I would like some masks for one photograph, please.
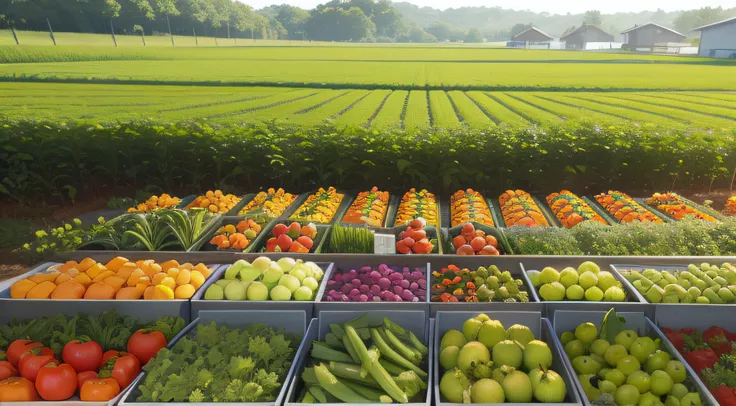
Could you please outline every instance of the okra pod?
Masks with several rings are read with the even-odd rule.
[[[369,372],[370,368],[370,360],[368,357],[368,350],[362,340],[359,336],[355,328],[348,323],[345,327],[345,333],[353,347],[359,358],[363,369]],[[335,360],[341,362],[351,362],[349,361],[345,361]]]
[[[344,335],[342,341],[343,345],[352,359],[354,363],[358,363],[359,364],[361,362],[359,357],[355,349],[349,339],[347,335]]]
[[[370,328],[372,339],[382,356],[395,363],[399,366],[413,371],[423,378],[428,377],[427,373],[420,368],[401,356],[395,351],[385,342],[377,328]]]
[[[390,319],[384,317],[384,325],[387,330],[392,332],[397,337],[402,340],[408,341],[422,356],[426,356],[428,353],[428,348],[416,337],[412,331],[404,328],[400,325],[391,321]]]
[[[333,349],[325,344],[317,341],[313,341],[311,353],[312,357],[328,361],[332,361],[345,362],[349,363],[353,361],[349,354]]]
[[[330,362],[328,365],[329,371],[335,375],[335,376],[352,380],[369,386],[380,387],[373,377],[369,375],[362,377],[361,372],[362,368],[361,365],[349,364],[338,362]]]
[[[428,347],[423,344],[423,342],[418,339],[412,331],[409,331],[409,340],[411,344],[423,357],[427,355],[428,355]]]
[[[379,391],[375,390],[377,389],[367,387],[362,385],[358,383],[346,380],[342,382],[351,389],[362,396],[374,402],[380,402],[380,397],[386,393]]]
[[[322,389],[338,399],[346,403],[371,403],[371,401],[360,395],[340,381],[329,371],[327,367],[322,364],[314,367],[315,373]]]
[[[418,354],[408,347],[403,343],[389,330],[384,328],[381,328],[380,332],[385,336],[386,340],[393,349],[394,349],[401,355],[414,364],[417,365],[421,363],[422,359],[421,355],[417,356]]]
[[[370,364],[369,372],[372,376],[386,393],[388,395],[400,403],[408,403],[408,398],[407,396],[396,383],[391,376],[381,365],[379,361],[380,357],[379,350],[375,349],[367,350],[367,354]]]

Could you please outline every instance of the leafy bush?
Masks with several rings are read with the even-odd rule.
[[[712,187],[728,186],[736,161],[736,132],[710,133],[683,133],[679,130],[629,123],[600,127],[593,123],[568,120],[563,125],[522,129],[501,126],[482,131],[469,129],[453,131],[434,130],[416,134],[371,131],[360,128],[338,129],[327,124],[304,130],[293,130],[273,124],[262,126],[214,126],[201,122],[160,125],[144,122],[124,123],[109,127],[74,124],[0,121],[0,194],[22,203],[76,199],[106,188],[143,188],[152,184],[170,193],[194,193],[216,187],[237,193],[278,186],[298,192],[329,185],[348,189],[369,188],[376,185],[401,194],[411,187],[425,187],[443,195],[459,188],[470,187],[493,196],[510,187],[545,193],[565,188],[595,192],[617,187],[628,191],[669,189],[675,180],[675,188]]]
[[[728,219],[720,223],[713,223],[692,219],[686,219],[679,222],[659,224],[645,223],[634,223],[623,225],[607,226],[591,222],[584,222],[570,229],[550,228],[527,229],[516,226],[506,231],[510,243],[516,254],[525,255],[595,255],[618,256],[723,256],[736,254],[736,219]]]

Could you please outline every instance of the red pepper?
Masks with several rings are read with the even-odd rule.
[[[734,389],[728,387],[722,384],[717,388],[713,389],[711,392],[721,406],[736,406],[736,393],[734,393]]]
[[[713,326],[703,332],[703,338],[711,349],[720,357],[723,353],[731,353],[732,348],[731,344],[726,335],[727,332],[723,329],[719,327]]]
[[[685,346],[685,341],[681,332],[669,329],[667,329],[664,332],[667,339],[670,340],[675,347],[678,351],[682,352]]]
[[[682,354],[686,360],[695,371],[699,373],[701,371],[707,368],[711,368],[718,361],[718,357],[712,349],[707,348],[693,351],[684,351]]]

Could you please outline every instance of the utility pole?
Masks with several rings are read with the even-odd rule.
[[[51,40],[52,39],[54,46],[58,45],[56,43],[55,37],[50,23],[50,22],[48,18],[46,18],[47,23],[49,30]]]
[[[17,46],[18,44],[19,46],[19,41],[15,30],[13,26],[10,27],[13,36]]]
[[[146,45],[144,34],[144,30],[141,30],[141,37],[144,48]]]
[[[116,47],[118,46],[117,43],[116,38],[114,32],[114,28],[112,19],[110,19],[111,33],[112,39],[114,43],[115,48]]]
[[[193,34],[195,41],[195,45],[198,46],[198,40],[195,29],[193,27]]]
[[[171,28],[169,18],[168,12],[166,15],[168,28],[171,40],[172,46],[172,47],[175,46],[173,34],[172,35]]]

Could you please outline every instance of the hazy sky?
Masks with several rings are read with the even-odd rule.
[[[519,10],[527,9],[538,12],[544,11],[556,14],[579,13],[592,9],[597,9],[605,13],[633,11],[655,10],[661,8],[666,11],[689,9],[708,6],[716,7],[721,6],[725,8],[736,7],[736,0],[699,0],[695,2],[684,0],[621,0],[592,2],[577,0],[496,0],[491,1],[483,0],[403,0],[421,6],[427,6],[440,9],[453,8],[468,6],[480,6],[509,8]],[[328,0],[237,0],[248,4],[257,9],[273,4],[285,3],[309,9]]]

